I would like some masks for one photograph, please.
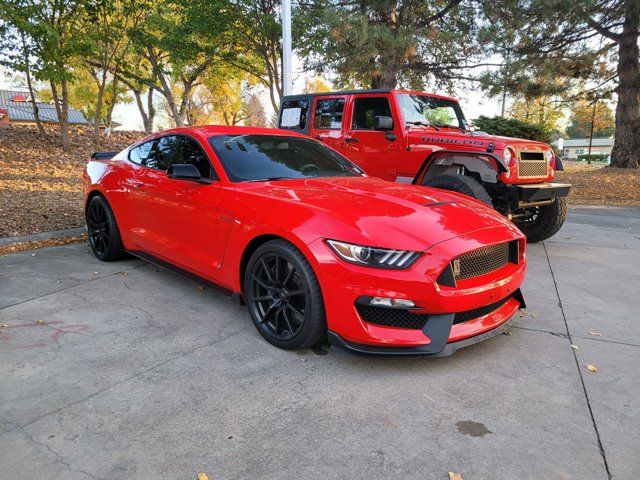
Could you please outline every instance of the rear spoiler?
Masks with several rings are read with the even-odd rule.
[[[91,154],[91,159],[97,160],[104,159],[109,159],[117,155],[119,153],[117,152],[95,152]]]

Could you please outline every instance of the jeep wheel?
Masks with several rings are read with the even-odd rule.
[[[472,178],[464,175],[454,174],[446,174],[444,175],[440,175],[430,179],[426,182],[426,186],[443,189],[460,193],[474,198],[483,202],[493,208],[493,206],[491,198],[485,188],[478,182]]]
[[[549,238],[559,231],[565,220],[567,212],[567,202],[565,197],[557,197],[552,204],[532,208],[531,216],[520,219],[514,219],[514,222],[526,236],[529,243],[533,243],[545,240]]]

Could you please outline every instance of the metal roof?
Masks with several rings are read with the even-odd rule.
[[[565,139],[562,147],[588,147],[589,143],[589,138],[582,138],[578,139]],[[613,138],[594,138],[592,142],[592,146],[613,146]]]
[[[22,96],[28,99],[30,98],[29,92],[13,90],[0,90],[0,109],[6,109],[10,121],[23,122],[35,122],[35,118],[33,108],[30,101],[24,102],[13,102],[14,96]],[[59,123],[55,105],[50,103],[36,102],[40,119],[44,122],[55,123]],[[68,117],[69,124],[88,124],[90,123],[81,112],[69,106]]]

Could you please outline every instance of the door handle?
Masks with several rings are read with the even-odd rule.
[[[359,139],[358,138],[350,137],[345,137],[345,142],[350,143],[358,143],[359,141]]]
[[[317,134],[315,135],[315,139],[321,139],[322,137],[321,135]]]

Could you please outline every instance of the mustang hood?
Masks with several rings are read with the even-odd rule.
[[[358,177],[333,177],[312,179],[290,180],[270,182],[250,189],[251,193],[266,197],[270,199],[298,203],[309,207],[316,213],[307,221],[307,225],[315,223],[317,235],[357,243],[365,243],[371,246],[402,249],[425,250],[440,242],[486,228],[501,229],[505,230],[505,240],[522,236],[515,226],[493,210],[481,203],[462,195],[437,189],[388,182],[376,178]]]

